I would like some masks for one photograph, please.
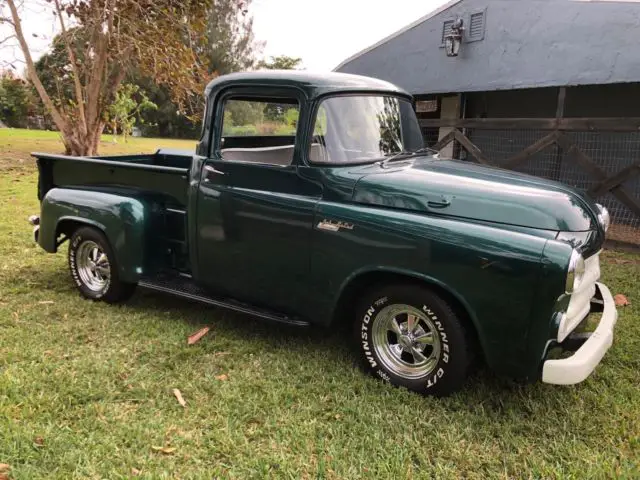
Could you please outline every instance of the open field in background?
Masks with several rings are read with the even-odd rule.
[[[64,153],[64,149],[58,132],[49,131],[3,128],[0,132],[0,168],[14,168],[32,165],[35,160],[30,156],[30,152]],[[99,151],[99,155],[108,155],[146,153],[151,153],[160,148],[168,148],[188,150],[195,150],[196,141],[192,140],[146,138],[136,137],[130,137],[126,143],[121,137],[117,137],[117,144],[113,140],[113,135],[102,135]]]
[[[382,384],[358,371],[344,331],[297,331],[156,294],[138,292],[130,302],[119,307],[83,300],[72,285],[66,266],[66,245],[58,255],[48,255],[33,243],[27,216],[38,212],[34,163],[7,161],[11,158],[25,159],[30,150],[62,151],[54,136],[34,139],[0,130],[0,463],[10,464],[9,479],[125,478],[335,478],[640,478],[640,256],[608,251],[603,254],[603,278],[614,294],[625,293],[632,305],[620,310],[616,342],[594,376],[579,386],[563,388],[540,384],[520,385],[480,370],[461,393],[446,399],[426,398]],[[185,149],[183,142],[134,138],[130,145],[103,145],[101,153],[155,150],[159,145]],[[212,331],[194,346],[187,346],[185,337],[207,324]],[[179,387],[188,405],[180,408],[171,389]]]

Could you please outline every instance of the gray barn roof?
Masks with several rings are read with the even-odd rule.
[[[480,91],[523,88],[630,82],[640,82],[640,5],[637,1],[583,0],[455,0],[363,51],[346,60],[334,70],[370,76],[389,81],[414,94]],[[485,11],[485,30],[483,40],[462,44],[459,57],[447,57],[442,46],[443,22],[460,16],[468,29],[470,13]]]

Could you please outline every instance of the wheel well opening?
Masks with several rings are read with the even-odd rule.
[[[77,229],[85,226],[89,226],[88,224],[75,220],[64,219],[57,223],[55,235],[56,243],[56,249],[66,241],[70,239],[73,234]]]
[[[417,278],[391,272],[370,272],[359,275],[348,284],[342,293],[337,303],[332,321],[333,325],[353,322],[359,299],[368,291],[388,285],[397,284],[410,284],[426,288],[435,293],[448,303],[456,315],[462,322],[474,351],[484,359],[484,353],[482,349],[477,330],[468,311],[460,301],[446,289],[436,284]]]

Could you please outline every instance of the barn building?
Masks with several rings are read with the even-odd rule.
[[[576,0],[455,0],[344,61],[335,70],[375,77],[393,82],[413,94],[426,144],[440,148],[443,154],[466,160],[506,167],[564,182],[586,190],[611,211],[614,222],[610,237],[616,242],[640,246],[640,1]]]

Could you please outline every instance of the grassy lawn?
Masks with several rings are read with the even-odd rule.
[[[60,478],[263,478],[591,478],[640,478],[640,256],[606,251],[603,256],[603,278],[614,293],[625,293],[632,305],[621,310],[615,343],[594,376],[578,386],[562,388],[540,384],[522,385],[480,371],[460,394],[444,399],[426,398],[382,384],[358,371],[343,332],[296,331],[156,294],[138,292],[127,305],[114,306],[82,300],[71,283],[66,264],[66,245],[58,255],[48,255],[33,243],[27,216],[38,212],[34,166],[25,153],[31,150],[62,151],[56,134],[0,130],[0,433],[0,463],[10,464],[9,479]],[[113,145],[107,137],[100,153],[152,151],[161,146],[189,148],[193,143],[135,138],[128,144]],[[194,346],[187,346],[185,337],[207,324],[212,331]],[[171,392],[180,389],[188,405],[182,409]]]
[[[7,169],[13,169],[33,165],[33,158],[28,155],[32,152],[64,153],[64,148],[60,140],[59,132],[4,128],[0,130],[0,167]],[[188,140],[141,138],[129,138],[127,143],[121,137],[117,137],[115,143],[112,135],[103,135],[101,141],[99,149],[100,155],[107,155],[145,153],[151,153],[159,148],[194,149],[197,142]]]

